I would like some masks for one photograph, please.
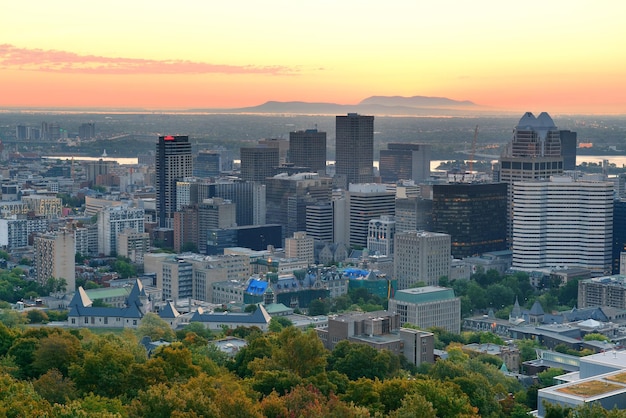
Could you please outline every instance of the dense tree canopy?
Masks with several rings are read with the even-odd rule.
[[[248,342],[232,359],[209,344],[209,338],[220,337],[191,325],[176,333],[171,344],[162,346],[148,357],[138,338],[164,325],[158,322],[141,329],[112,333],[96,334],[86,330],[68,330],[45,327],[0,327],[0,416],[99,417],[170,417],[174,416],[255,417],[410,417],[520,417],[536,404],[536,386],[526,390],[517,381],[500,373],[498,360],[484,354],[472,356],[464,352],[454,340],[481,341],[483,333],[467,333],[453,338],[441,330],[436,330],[438,343],[446,341],[449,358],[418,370],[409,367],[402,358],[388,351],[379,351],[367,345],[344,341],[338,343],[332,353],[325,349],[314,330],[303,331],[289,325],[275,332],[263,333],[254,328],[238,331]],[[619,417],[614,412],[597,409],[581,411],[579,416]],[[555,410],[550,412],[565,417],[572,416],[572,410]],[[540,375],[544,383],[551,379],[553,373]]]

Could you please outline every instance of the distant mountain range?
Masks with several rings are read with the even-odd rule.
[[[453,115],[457,115],[478,112],[484,109],[470,101],[459,101],[441,97],[415,96],[411,97],[393,96],[371,96],[354,105],[345,105],[333,103],[317,103],[297,101],[284,102],[274,101],[269,101],[260,105],[251,107],[227,109],[191,109],[191,111],[209,111],[219,113],[232,113],[299,114],[340,114],[353,112],[366,114],[403,116]]]

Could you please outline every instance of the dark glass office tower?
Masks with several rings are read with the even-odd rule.
[[[506,247],[507,183],[471,184],[456,183],[458,184],[449,184],[433,185],[433,213],[432,231],[444,233],[451,235],[451,254],[456,258],[463,258],[487,252],[504,250]]]
[[[320,132],[316,129],[306,129],[308,130],[290,132],[289,143],[289,162],[296,167],[308,167],[313,172],[320,172],[325,173],[326,167],[326,132]]]
[[[373,183],[373,150],[374,128],[374,116],[365,116],[354,113],[350,113],[345,116],[336,116],[336,177],[345,178],[345,188],[352,183]]]

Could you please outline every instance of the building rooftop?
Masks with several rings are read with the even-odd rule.
[[[597,283],[605,285],[616,286],[626,287],[626,275],[616,274],[616,275],[597,277],[589,279],[583,280],[583,282],[590,282]]]
[[[450,299],[454,299],[455,297],[453,289],[436,286],[426,286],[423,287],[398,290],[393,297],[393,299],[404,302],[420,304],[425,303],[445,300]]]
[[[92,300],[97,299],[112,298],[127,297],[130,293],[132,288],[128,286],[122,287],[112,287],[93,289],[85,290],[86,295]]]

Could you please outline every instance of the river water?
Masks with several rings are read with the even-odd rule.
[[[135,158],[93,157],[73,156],[45,156],[41,158],[63,160],[71,160],[73,157],[75,161],[97,161],[101,159],[105,161],[114,161],[121,165],[130,165],[137,164],[138,160],[135,156]],[[613,155],[609,156],[577,156],[576,160],[577,166],[584,162],[591,163],[602,163],[603,160],[608,160],[610,164],[614,164],[618,167],[626,167],[626,156],[618,156]],[[443,162],[448,161],[449,160],[432,160],[430,166],[431,171],[437,171],[437,167]],[[379,162],[374,160],[374,166],[378,167]],[[334,164],[334,161],[327,161],[331,164]]]

